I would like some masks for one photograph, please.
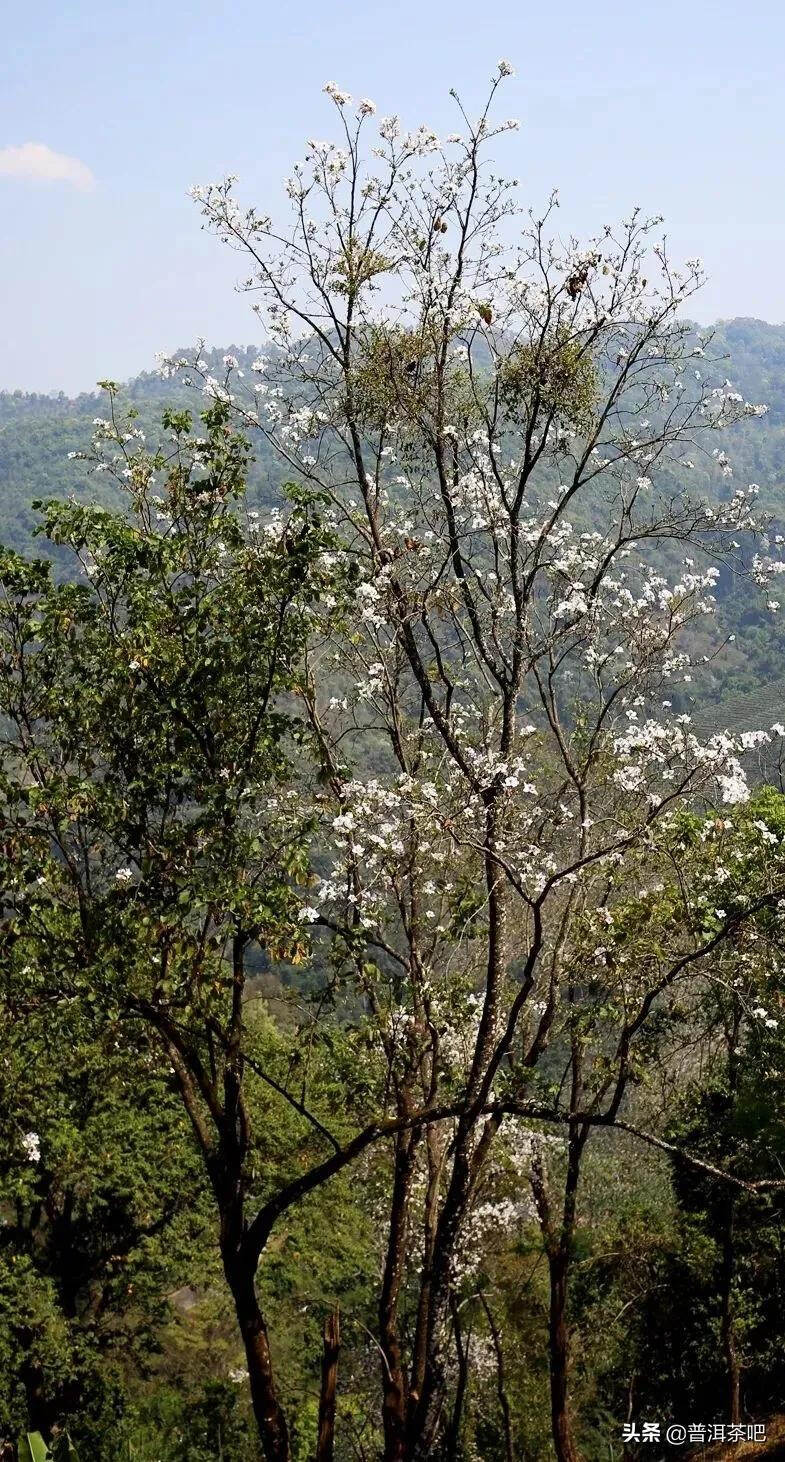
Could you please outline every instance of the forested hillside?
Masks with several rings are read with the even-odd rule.
[[[103,485],[94,479],[88,489],[82,465],[68,456],[88,444],[93,419],[102,409],[102,394],[97,385],[94,393],[84,393],[75,398],[17,392],[0,392],[0,541],[20,549],[29,547],[35,519],[29,505],[37,496],[74,494],[99,499]],[[766,403],[768,411],[764,420],[735,425],[726,444],[738,480],[759,482],[762,499],[778,506],[785,504],[785,327],[757,320],[737,319],[718,323],[714,328],[712,355],[727,359],[727,376],[747,400]],[[162,406],[180,404],[199,410],[199,392],[151,370],[131,379],[123,386],[121,400],[139,409],[138,425],[150,433],[157,431]],[[281,465],[259,435],[253,442],[256,460],[250,474],[251,497],[263,502],[282,478]],[[249,373],[259,348],[231,346],[203,352],[210,368],[220,375],[225,354],[236,357],[240,370]],[[710,459],[696,459],[691,485],[717,478]]]
[[[103,410],[103,394],[97,384],[95,391],[75,397],[17,392],[0,392],[0,541],[21,551],[31,548],[37,519],[30,505],[37,497],[75,495],[81,499],[116,504],[117,497],[106,480],[86,477],[84,466],[70,455],[84,449],[89,443],[94,418]],[[137,425],[148,435],[158,437],[162,407],[181,404],[197,412],[202,404],[198,394],[152,370],[130,380],[122,388],[122,404],[139,410]],[[251,496],[260,501],[281,479],[281,467],[260,439],[253,444],[256,460],[249,475]],[[259,352],[232,346],[230,351],[248,368]],[[224,350],[208,351],[208,360],[219,370]]]
[[[97,390],[75,397],[0,392],[0,542],[20,551],[31,550],[37,518],[30,504],[38,497],[75,495],[79,500],[119,505],[119,494],[109,479],[87,475],[83,463],[71,456],[87,446],[96,414],[103,410],[103,395]],[[754,482],[760,486],[760,504],[780,521],[785,515],[785,326],[744,318],[720,322],[713,329],[711,356],[721,360],[728,379],[748,400],[767,404],[766,417],[737,424],[718,441],[727,452],[733,468],[732,486]],[[785,672],[785,619],[765,610],[762,596],[751,593],[749,584],[723,573],[718,589],[721,631],[732,638],[718,658],[676,695],[682,708],[706,702],[718,707],[709,720],[726,719],[735,725],[750,705],[766,720],[781,719],[785,712],[779,681]],[[130,380],[121,388],[120,403],[138,410],[137,424],[151,441],[158,438],[161,408],[178,404],[198,413],[202,403],[199,386],[150,370]],[[253,455],[248,478],[248,505],[252,508],[270,505],[283,481],[292,475],[260,434],[251,432]],[[711,455],[696,455],[687,487],[724,498],[729,487]],[[237,360],[240,373],[249,376],[259,349],[234,345],[202,352],[210,370],[221,376],[227,354]],[[38,539],[38,552],[52,552]],[[737,705],[737,696],[751,697],[756,696]]]

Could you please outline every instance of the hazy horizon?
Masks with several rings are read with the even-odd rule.
[[[100,394],[98,379],[115,379],[122,385],[144,375],[156,375],[159,363],[154,357],[149,363],[140,365],[137,369],[128,369],[119,372],[105,373],[94,381],[71,390],[56,386],[48,388],[29,386],[0,385],[0,395],[16,394],[48,396],[54,398],[63,396],[71,400],[84,395]],[[175,343],[167,354],[175,355],[188,352],[199,344],[208,352],[219,350],[227,351],[261,349],[264,342],[259,334],[255,339],[236,337],[231,339],[208,341],[180,341]],[[746,320],[775,329],[785,329],[785,320],[780,321],[768,320],[762,317],[737,315],[721,317],[711,320],[700,320],[690,315],[690,321],[702,330],[725,326],[734,321]]]

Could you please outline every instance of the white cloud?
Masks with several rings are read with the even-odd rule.
[[[18,146],[7,146],[0,149],[0,176],[47,182],[65,182],[83,191],[91,189],[96,182],[90,169],[78,159],[55,151],[43,143],[28,142]]]

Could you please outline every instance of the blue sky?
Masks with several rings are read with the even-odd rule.
[[[233,171],[240,175],[240,196],[274,212],[283,178],[307,136],[330,136],[331,108],[321,86],[328,79],[413,123],[454,130],[450,86],[476,102],[499,58],[508,58],[517,69],[504,94],[503,113],[521,118],[522,130],[504,141],[503,162],[535,205],[560,188],[562,228],[584,235],[639,205],[664,214],[674,255],[703,257],[711,279],[694,312],[702,321],[739,314],[785,319],[785,197],[782,135],[785,104],[785,9],[780,0],[749,0],[744,6],[713,0],[537,0],[346,0],[342,3],[252,0],[133,0],[43,0],[27,7],[16,2],[5,9],[0,67],[0,388],[90,389],[100,375],[121,378],[153,365],[155,353],[204,338],[219,345],[258,339],[249,303],[232,291],[239,260],[203,231],[186,188]]]

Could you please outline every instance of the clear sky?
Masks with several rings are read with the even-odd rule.
[[[504,140],[504,164],[535,205],[560,188],[562,228],[585,235],[640,203],[647,211],[664,213],[674,255],[703,257],[711,279],[695,312],[701,321],[741,314],[779,321],[785,318],[785,208],[783,122],[785,107],[785,4],[777,0],[495,0],[253,0],[36,0],[8,0],[3,8],[0,83],[0,388],[77,391],[108,375],[122,379],[154,364],[154,354],[205,337],[211,344],[250,343],[259,337],[248,301],[232,292],[240,261],[201,228],[188,186],[237,172],[240,197],[274,212],[283,179],[307,136],[331,136],[331,105],[320,89],[328,79],[410,123],[454,130],[450,86],[477,102],[498,59],[508,58],[517,70],[504,91],[503,114],[520,118],[523,130]]]

